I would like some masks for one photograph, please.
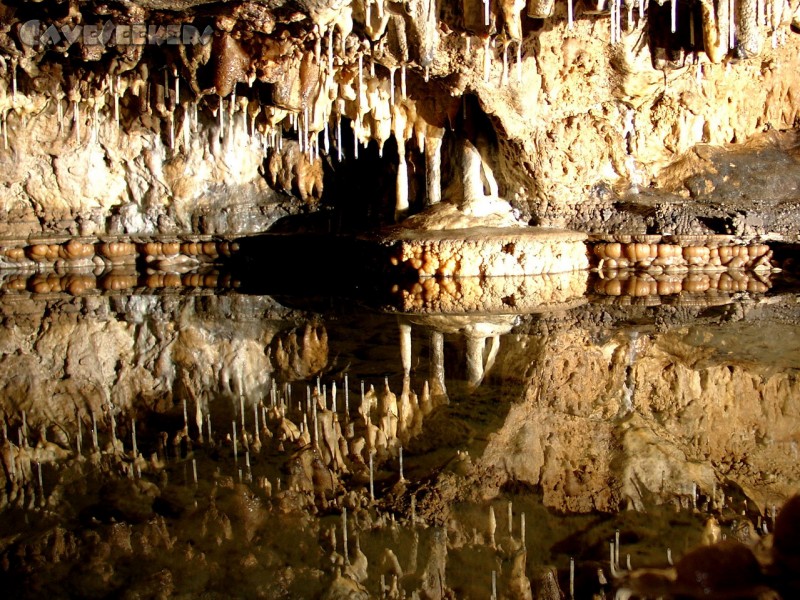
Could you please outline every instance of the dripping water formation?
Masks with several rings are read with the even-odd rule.
[[[795,597],[800,586],[798,439],[800,341],[797,251],[800,226],[800,4],[795,0],[406,0],[377,0],[73,3],[0,1],[0,473],[0,581],[8,597],[465,598]]]

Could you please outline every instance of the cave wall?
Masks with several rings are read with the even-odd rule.
[[[614,211],[614,202],[632,189],[669,189],[673,203],[692,197],[692,189],[668,184],[714,169],[707,162],[686,160],[696,146],[740,144],[762,131],[794,128],[798,109],[798,36],[792,31],[797,2],[768,1],[766,13],[737,12],[732,45],[727,12],[708,2],[679,2],[675,33],[671,33],[668,6],[621,4],[620,16],[612,19],[608,7],[577,3],[568,19],[566,3],[543,9],[536,3],[489,3],[487,21],[478,2],[414,0],[410,2],[287,4],[279,2],[183,3],[177,8],[158,1],[121,6],[49,2],[0,5],[5,28],[0,37],[0,119],[2,123],[0,205],[3,233],[18,236],[44,231],[143,233],[201,232],[227,234],[264,230],[282,216],[318,207],[326,186],[338,191],[329,204],[342,203],[342,164],[368,152],[379,152],[392,137],[398,150],[386,153],[383,167],[398,180],[394,188],[376,191],[375,205],[400,200],[432,201],[441,192],[415,183],[420,173],[447,172],[451,154],[438,150],[441,138],[471,137],[495,172],[501,192],[526,217],[540,224],[600,229]],[[124,25],[192,26],[198,37],[186,40],[153,39],[141,44],[87,41],[87,26]],[[491,131],[473,131],[457,122],[465,94],[475,98]],[[82,32],[74,42],[67,35]]]

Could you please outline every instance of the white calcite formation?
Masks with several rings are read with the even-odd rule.
[[[459,229],[428,230],[428,229],[401,229],[386,242],[395,244],[391,263],[401,269],[416,272],[419,277],[479,277],[535,275],[566,272],[587,269],[589,265],[584,234],[562,230],[533,228],[516,228],[468,227]]]

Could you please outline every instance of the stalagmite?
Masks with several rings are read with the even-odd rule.
[[[192,459],[193,480],[193,481],[196,486],[198,482],[197,466],[196,459]]]
[[[495,548],[496,519],[493,507],[491,505],[489,508],[489,512],[488,531],[490,539],[490,545]]]
[[[374,493],[374,481],[373,464],[373,460],[374,452],[370,450],[369,457],[369,484],[370,498],[373,502],[375,498]]]
[[[495,570],[492,570],[491,583],[492,590],[492,594],[491,596],[492,600],[498,600],[497,591],[497,574]]]
[[[617,565],[615,563],[615,546],[614,542],[609,542],[609,555],[610,553],[609,562],[609,566],[611,575],[615,578],[619,576],[617,569]]]
[[[336,382],[334,381],[331,386],[331,410],[335,413],[337,412],[337,408],[336,399],[337,393]]]
[[[523,548],[526,546],[526,516],[524,512],[521,514],[520,527],[520,534],[521,544]]]
[[[238,458],[238,444],[237,439],[236,422],[232,420],[232,435],[234,455],[235,460],[239,459]]]

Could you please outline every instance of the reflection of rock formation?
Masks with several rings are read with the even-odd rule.
[[[275,378],[281,381],[290,381],[307,379],[319,372],[326,366],[328,359],[328,353],[327,334],[324,328],[314,327],[306,324],[301,331],[295,330],[283,332],[275,337],[271,343],[272,357],[276,371]]]
[[[100,418],[103,405],[111,400],[119,413],[168,410],[186,400],[190,410],[207,413],[210,406],[222,423],[224,415],[239,412],[239,397],[245,397],[248,408],[268,395],[274,368],[285,368],[266,355],[264,350],[277,335],[280,322],[260,320],[263,314],[280,314],[281,309],[257,298],[214,296],[147,295],[131,296],[114,293],[91,295],[74,300],[80,312],[63,308],[59,299],[30,300],[27,294],[6,295],[3,305],[7,315],[7,326],[4,330],[5,344],[0,361],[5,402],[1,408],[8,423],[16,423],[24,410],[31,424],[63,429],[74,447],[76,418],[90,428],[92,414]],[[287,367],[314,374],[326,362],[326,346],[311,339],[324,340],[324,333],[309,330],[309,344],[302,344],[297,354],[285,351]]]
[[[627,505],[638,508],[691,495],[694,484],[706,494],[732,481],[762,508],[789,494],[800,480],[795,458],[797,421],[792,404],[797,396],[797,332],[777,322],[744,323],[719,329],[689,328],[639,337],[636,363],[628,365],[628,338],[613,337],[602,343],[591,343],[583,332],[562,332],[550,338],[536,362],[523,403],[512,405],[504,426],[493,437],[481,462],[511,478],[542,487],[545,503],[557,509],[582,512],[597,509],[611,512]],[[764,355],[750,345],[765,333],[765,328],[779,330],[785,345]],[[628,390],[633,412],[625,411],[619,421],[618,408]]]
[[[651,275],[647,273],[623,272],[606,273],[602,278],[596,279],[591,287],[598,296],[598,301],[611,301],[623,304],[634,301],[652,305],[674,302],[679,303],[705,303],[711,305],[730,301],[734,293],[743,292],[754,294],[763,294],[771,288],[770,275],[741,271],[707,273],[659,274]]]
[[[583,303],[589,276],[586,271],[573,271],[564,273],[509,277],[480,277],[428,278],[417,282],[396,284],[393,289],[398,309],[406,313],[439,314],[503,314],[516,313],[520,314],[562,309]]]

